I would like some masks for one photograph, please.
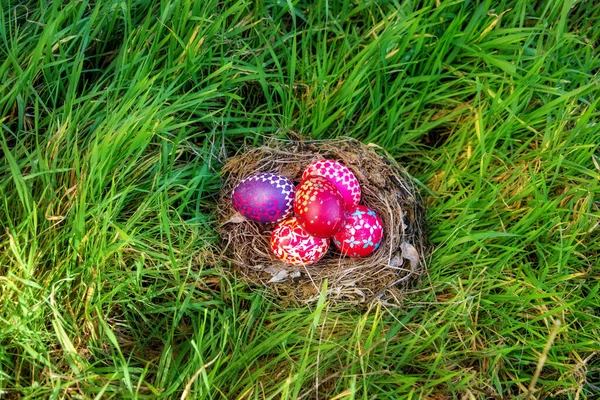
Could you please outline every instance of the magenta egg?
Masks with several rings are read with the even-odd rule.
[[[322,177],[312,177],[305,180],[297,187],[294,206],[294,211],[300,223],[306,230],[311,235],[322,238],[331,236],[339,230],[343,226],[345,210],[344,202],[342,196],[331,182]]]
[[[234,208],[241,214],[248,219],[252,221],[264,223],[271,223],[281,221],[287,217],[292,213],[295,190],[293,182],[283,176],[270,173],[259,173],[248,177],[242,180],[234,189],[232,195],[232,200]]]
[[[337,232],[333,237],[333,241],[335,245],[342,253],[351,257],[364,257],[369,255],[376,250],[380,246],[383,236],[383,225],[381,220],[374,210],[362,205],[358,205],[348,209],[346,214],[345,223],[342,229]]]
[[[361,198],[361,191],[359,183],[353,172],[343,164],[335,160],[327,159],[313,162],[307,167],[302,176],[303,180],[313,176],[321,176],[332,182],[342,196],[347,207],[358,205]]]

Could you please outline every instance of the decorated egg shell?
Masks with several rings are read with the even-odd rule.
[[[299,222],[306,230],[310,234],[317,237],[329,237],[342,228],[345,216],[345,205],[342,196],[332,183],[325,178],[316,176],[306,179],[296,188],[296,192],[294,206],[294,212],[297,217]]]
[[[295,190],[293,182],[283,176],[270,173],[258,173],[250,176],[242,180],[234,189],[232,195],[232,200],[234,208],[241,214],[248,219],[252,221],[264,223],[271,223],[281,221],[287,217],[292,213]]]
[[[379,216],[371,209],[365,206],[360,205],[349,208],[347,211],[344,227],[333,236],[333,241],[335,245],[342,253],[351,257],[364,257],[369,255],[379,247],[383,236],[383,225]]]
[[[271,237],[271,247],[276,257],[287,263],[297,265],[314,263],[321,259],[326,253],[329,247],[329,238],[318,238],[311,235],[300,225],[296,217],[292,217],[279,223],[273,231]]]
[[[302,176],[302,180],[312,176],[321,176],[332,182],[341,194],[347,207],[358,205],[361,198],[361,191],[359,183],[357,179],[351,170],[341,163],[335,160],[328,159],[313,162],[307,167]]]

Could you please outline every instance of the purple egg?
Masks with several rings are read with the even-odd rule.
[[[234,208],[241,214],[248,219],[256,222],[269,223],[277,222],[283,220],[291,214],[293,210],[293,202],[295,195],[295,188],[293,183],[287,178],[280,175],[269,173],[259,173],[248,177],[242,180],[234,189],[232,195],[232,200]]]

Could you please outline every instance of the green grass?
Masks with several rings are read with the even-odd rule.
[[[130,0],[61,2],[0,0],[0,398],[174,398],[255,399],[540,398],[591,399],[600,396],[600,94],[600,5],[594,1],[401,1],[209,0]],[[270,136],[284,137],[291,130],[320,140],[345,135],[382,145],[420,181],[428,201],[432,251],[428,274],[397,310],[376,305],[365,311],[339,309],[322,299],[318,305],[291,309],[200,261],[218,245],[213,211],[222,160],[245,144],[259,144]]]

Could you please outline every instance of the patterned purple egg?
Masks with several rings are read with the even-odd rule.
[[[259,173],[248,177],[242,180],[234,189],[232,195],[233,206],[238,212],[251,221],[266,223],[271,223],[281,221],[290,215],[293,210],[293,202],[295,195],[295,187],[291,180],[283,176],[270,173]]]

